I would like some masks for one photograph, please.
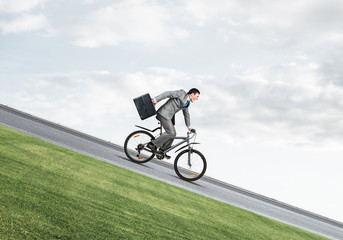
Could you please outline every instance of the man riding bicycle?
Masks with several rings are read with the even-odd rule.
[[[193,148],[195,145],[200,143],[195,142],[197,133],[190,126],[190,115],[188,109],[191,103],[199,99],[200,92],[198,89],[193,88],[187,93],[183,90],[171,91],[167,91],[156,97],[150,99],[148,94],[142,96],[138,100],[134,99],[134,101],[142,120],[156,113],[151,103],[155,104],[164,99],[169,98],[157,111],[157,118],[162,126],[160,126],[154,129],[150,129],[136,125],[140,129],[129,134],[124,143],[124,151],[128,159],[136,163],[145,163],[151,160],[156,156],[159,160],[171,158],[166,153],[174,149],[179,148],[174,152],[179,152],[175,158],[174,163],[174,168],[175,172],[182,180],[189,181],[195,181],[204,176],[207,168],[207,162],[205,156],[199,151]],[[189,131],[186,137],[176,136],[174,117],[174,115],[182,109],[186,125]],[[159,134],[152,135],[159,129]],[[172,145],[174,139],[178,142]],[[162,128],[166,131],[162,134]],[[143,109],[148,111],[139,111]]]
[[[152,99],[153,104],[156,104],[160,101],[164,99],[169,98],[169,100],[160,107],[157,111],[157,118],[161,123],[162,127],[164,128],[165,132],[156,139],[151,141],[147,146],[149,148],[156,154],[158,148],[162,151],[166,150],[171,146],[176,135],[176,131],[174,126],[175,122],[175,114],[181,110],[183,110],[184,117],[187,128],[191,131],[192,129],[190,126],[190,117],[188,109],[191,103],[199,99],[200,92],[197,88],[192,88],[187,93],[183,89],[175,91],[168,91],[161,94]]]

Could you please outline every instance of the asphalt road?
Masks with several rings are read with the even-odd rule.
[[[144,164],[135,164],[127,159],[123,150],[123,147],[51,122],[28,114],[0,104],[0,124],[52,143],[95,158],[133,171],[173,185],[226,203],[287,224],[333,239],[343,239],[343,223],[318,215],[278,201],[220,181],[206,176],[199,180],[192,183],[186,182],[178,178],[174,171],[173,167],[170,163],[156,159]]]

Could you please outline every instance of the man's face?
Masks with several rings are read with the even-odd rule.
[[[195,93],[193,93],[189,95],[190,100],[192,103],[197,100],[198,100],[198,99],[200,95],[199,93],[193,94]]]

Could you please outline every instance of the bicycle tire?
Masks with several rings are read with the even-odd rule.
[[[148,142],[155,139],[155,137],[150,133],[142,130],[138,130],[129,134],[125,141],[124,146],[124,151],[127,157],[132,161],[136,163],[144,163],[149,161],[154,158],[155,154],[154,153],[142,150],[139,153],[138,148],[141,146],[139,145]]]
[[[175,159],[174,164],[174,169],[177,175],[182,179],[186,181],[195,181],[201,178],[205,173],[207,168],[207,164],[206,159],[202,153],[196,150],[192,149],[186,149],[179,153]],[[185,154],[189,155],[188,154],[189,151],[191,151],[191,154],[195,154],[199,157],[195,158],[193,158],[197,156],[192,156],[193,162],[192,160],[193,165],[195,163],[199,164],[199,169],[186,169],[185,162],[185,158],[188,162],[188,156],[183,155]]]

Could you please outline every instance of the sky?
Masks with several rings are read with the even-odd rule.
[[[339,0],[274,1],[270,0],[243,1],[235,0],[177,0],[173,1],[139,0],[116,1],[98,0],[0,0],[0,103],[115,143],[122,146],[127,135],[134,130],[136,124],[155,129],[157,123],[154,117],[141,121],[132,99],[148,92],[153,97],[170,90],[197,88],[201,91],[199,100],[190,106],[191,126],[197,129],[197,149],[204,153],[209,164],[206,175],[240,187],[342,222],[343,218],[343,158],[343,59],[343,2]],[[186,135],[186,128],[182,114],[176,116],[176,128],[179,135]]]

